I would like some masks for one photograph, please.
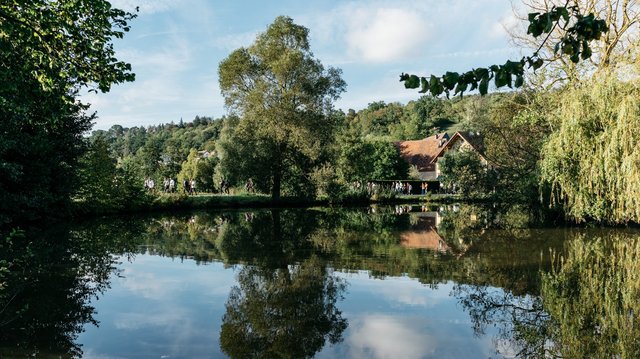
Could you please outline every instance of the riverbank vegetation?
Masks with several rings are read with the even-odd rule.
[[[63,7],[57,2],[37,2],[20,13],[8,5],[0,7],[1,31],[9,40],[2,52],[4,86],[1,90],[3,116],[0,152],[0,219],[3,229],[69,214],[74,206],[82,212],[109,212],[144,207],[158,199],[158,193],[227,193],[230,189],[268,195],[277,202],[281,197],[337,203],[395,196],[382,189],[370,190],[367,181],[408,180],[417,172],[399,157],[395,141],[423,138],[442,131],[468,130],[484,138],[483,155],[490,166],[478,164],[478,158],[468,154],[448,154],[443,157],[443,183],[455,184],[465,196],[563,212],[569,220],[615,224],[640,221],[637,145],[639,141],[637,32],[632,31],[639,17],[633,4],[619,3],[621,16],[607,15],[606,2],[594,2],[591,7],[547,8],[548,18],[537,15],[528,19],[538,49],[531,58],[522,60],[535,71],[519,73],[525,67],[513,65],[497,67],[475,80],[451,72],[426,85],[459,92],[450,86],[476,80],[483,95],[492,79],[496,86],[515,84],[517,90],[480,96],[471,94],[463,98],[419,97],[407,104],[379,102],[374,98],[365,110],[336,110],[332,103],[347,89],[339,68],[325,67],[312,53],[308,39],[310,30],[281,15],[250,46],[237,49],[218,65],[220,86],[230,113],[222,118],[201,117],[158,126],[125,128],[118,125],[86,135],[95,116],[87,114],[87,106],[77,101],[80,89],[108,91],[111,85],[135,79],[128,64],[116,60],[111,40],[123,37],[135,15],[111,7],[107,1],[94,1],[90,7]],[[64,39],[43,36],[55,32],[66,34]],[[575,40],[581,45],[579,52],[571,53]],[[554,52],[547,49],[554,41],[560,45]],[[93,47],[91,38],[106,40]],[[578,37],[587,30],[595,32],[584,38]],[[84,22],[65,21],[69,18],[82,18]],[[36,28],[44,34],[33,33],[28,28]],[[606,29],[599,18],[608,20]],[[551,34],[542,41],[541,34]]]

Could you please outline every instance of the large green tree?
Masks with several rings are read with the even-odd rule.
[[[219,64],[219,77],[221,92],[229,109],[241,118],[231,133],[226,146],[222,146],[221,160],[224,169],[224,162],[234,161],[235,165],[245,167],[244,177],[255,177],[258,173],[263,181],[267,181],[273,198],[278,199],[287,175],[308,173],[315,164],[322,159],[327,144],[332,140],[336,125],[331,116],[332,104],[344,90],[346,85],[341,76],[341,70],[334,68],[326,69],[312,54],[308,38],[309,30],[302,26],[294,24],[291,18],[280,16],[255,41],[250,47],[235,50]],[[230,156],[228,152],[240,153],[242,156]]]
[[[339,138],[338,145],[339,147],[336,162],[336,166],[338,173],[345,182],[380,180],[402,179],[407,177],[409,169],[407,162],[402,159],[396,146],[391,141],[368,139],[363,139],[352,133],[347,133]]]
[[[44,89],[56,89],[61,86],[68,89],[89,86],[107,92],[113,84],[134,80],[130,64],[117,60],[112,42],[113,38],[122,38],[125,32],[129,31],[128,23],[135,15],[113,7],[108,0],[32,0],[28,1],[8,0],[0,3],[0,36],[2,40],[3,52],[22,55],[22,62],[15,64],[4,62],[4,66],[26,70],[39,81]],[[22,83],[17,82],[3,83],[3,86],[18,86]]]
[[[578,221],[589,219],[613,223],[640,222],[640,153],[638,149],[640,142],[640,93],[638,81],[622,82],[610,76],[601,75],[574,88],[569,88],[559,94],[558,104],[548,115],[550,125],[554,130],[542,148],[541,171],[542,179],[551,185],[553,192],[553,200],[561,204],[566,208],[568,216]]]
[[[78,92],[87,87],[93,90],[108,91],[112,84],[134,80],[130,65],[116,59],[111,39],[122,37],[134,15],[112,8],[107,0],[34,0],[30,1],[3,1],[0,5],[0,124],[0,226],[27,220],[35,220],[55,213],[63,213],[76,184],[74,180],[77,161],[83,149],[82,134],[90,128],[93,117],[86,114],[86,106],[78,102]]]

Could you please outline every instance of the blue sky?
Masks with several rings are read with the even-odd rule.
[[[324,65],[342,68],[347,90],[335,105],[345,111],[351,108],[358,110],[375,101],[405,103],[420,96],[416,91],[404,89],[398,78],[401,72],[421,74],[441,74],[446,70],[460,71],[501,62],[521,55],[521,51],[511,45],[505,28],[517,25],[510,0],[386,0],[364,1],[312,0],[251,1],[191,0],[111,0],[114,6],[130,10],[139,5],[139,17],[132,22],[132,30],[123,39],[115,42],[118,59],[130,62],[137,77],[135,82],[116,86],[107,94],[86,94],[83,98],[99,116],[93,129],[107,129],[116,123],[126,127],[192,120],[196,115],[218,117],[225,114],[224,101],[219,91],[217,72],[218,64],[234,49],[248,45],[279,15],[291,16],[296,23],[309,28],[312,51]]]

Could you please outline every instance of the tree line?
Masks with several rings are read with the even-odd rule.
[[[425,85],[419,77],[418,85],[440,93],[481,82],[483,89],[491,79],[497,88],[515,81],[520,90],[460,100],[424,97],[403,105],[372,102],[364,111],[343,113],[332,105],[346,89],[340,69],[324,66],[311,52],[308,29],[281,15],[250,46],[237,49],[218,65],[220,88],[229,112],[224,119],[197,118],[192,122],[131,129],[116,127],[83,138],[95,118],[78,99],[79,90],[108,91],[113,84],[135,80],[130,65],[116,59],[112,41],[123,37],[135,15],[115,8],[106,0],[88,1],[84,6],[41,0],[20,7],[0,4],[0,31],[3,35],[0,96],[2,113],[0,151],[0,221],[4,228],[67,214],[75,202],[123,209],[145,199],[139,188],[145,177],[200,178],[198,185],[202,190],[215,190],[218,179],[237,186],[251,179],[256,189],[277,199],[281,196],[342,196],[356,180],[406,178],[408,169],[396,154],[393,141],[426,137],[435,129],[452,128],[470,129],[484,134],[487,157],[495,170],[469,176],[467,187],[478,193],[498,193],[508,200],[556,206],[573,219],[621,223],[640,220],[637,150],[638,138],[637,74],[638,65],[637,26],[639,17],[636,3],[623,1],[586,1],[563,7],[532,1],[528,20],[535,50],[525,82],[520,80],[521,66],[489,67],[491,73],[473,79],[448,73]],[[450,160],[453,175],[477,159]],[[415,78],[402,76],[406,86],[415,87]],[[205,160],[199,150],[216,154]],[[560,46],[549,50],[554,41]],[[606,19],[608,28],[598,19]]]
[[[257,191],[269,193],[270,187],[268,171],[250,167],[250,160],[260,147],[242,146],[243,142],[235,131],[241,119],[233,114],[219,118],[196,116],[193,120],[152,126],[126,128],[116,124],[107,130],[95,130],[86,140],[89,146],[81,161],[82,184],[77,197],[100,206],[99,199],[89,197],[102,191],[98,188],[102,182],[104,195],[112,200],[128,190],[112,186],[118,173],[122,176],[126,174],[139,188],[146,177],[154,179],[158,193],[164,191],[159,185],[164,178],[175,178],[180,185],[186,178],[197,180],[197,191],[215,193],[221,191],[220,184],[223,179],[230,185],[240,189],[250,177],[255,182]],[[398,103],[373,102],[360,111],[350,110],[346,113],[340,110],[331,111],[333,127],[326,144],[318,151],[323,152],[323,160],[309,173],[308,167],[295,178],[287,177],[282,189],[286,195],[313,197],[332,187],[327,181],[333,180],[342,185],[376,179],[406,179],[410,166],[400,158],[394,142],[406,139],[419,139],[454,126],[463,125],[468,107],[478,100],[473,97],[457,100],[439,99],[425,96],[405,105]],[[136,193],[128,193],[123,197],[130,197]],[[327,179],[329,173],[336,177]]]

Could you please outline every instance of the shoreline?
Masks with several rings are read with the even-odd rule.
[[[284,197],[275,201],[268,195],[224,194],[200,194],[188,196],[183,194],[164,194],[154,197],[148,202],[121,209],[107,209],[83,207],[82,203],[77,203],[73,211],[72,218],[86,218],[115,215],[152,213],[170,211],[181,211],[211,209],[254,209],[277,208],[305,208],[317,206],[326,206],[349,207],[377,204],[403,204],[414,203],[439,204],[459,202],[463,203],[484,202],[480,200],[466,199],[456,195],[449,194],[403,195],[391,198],[346,200],[336,202],[325,199],[314,199],[295,197]]]

